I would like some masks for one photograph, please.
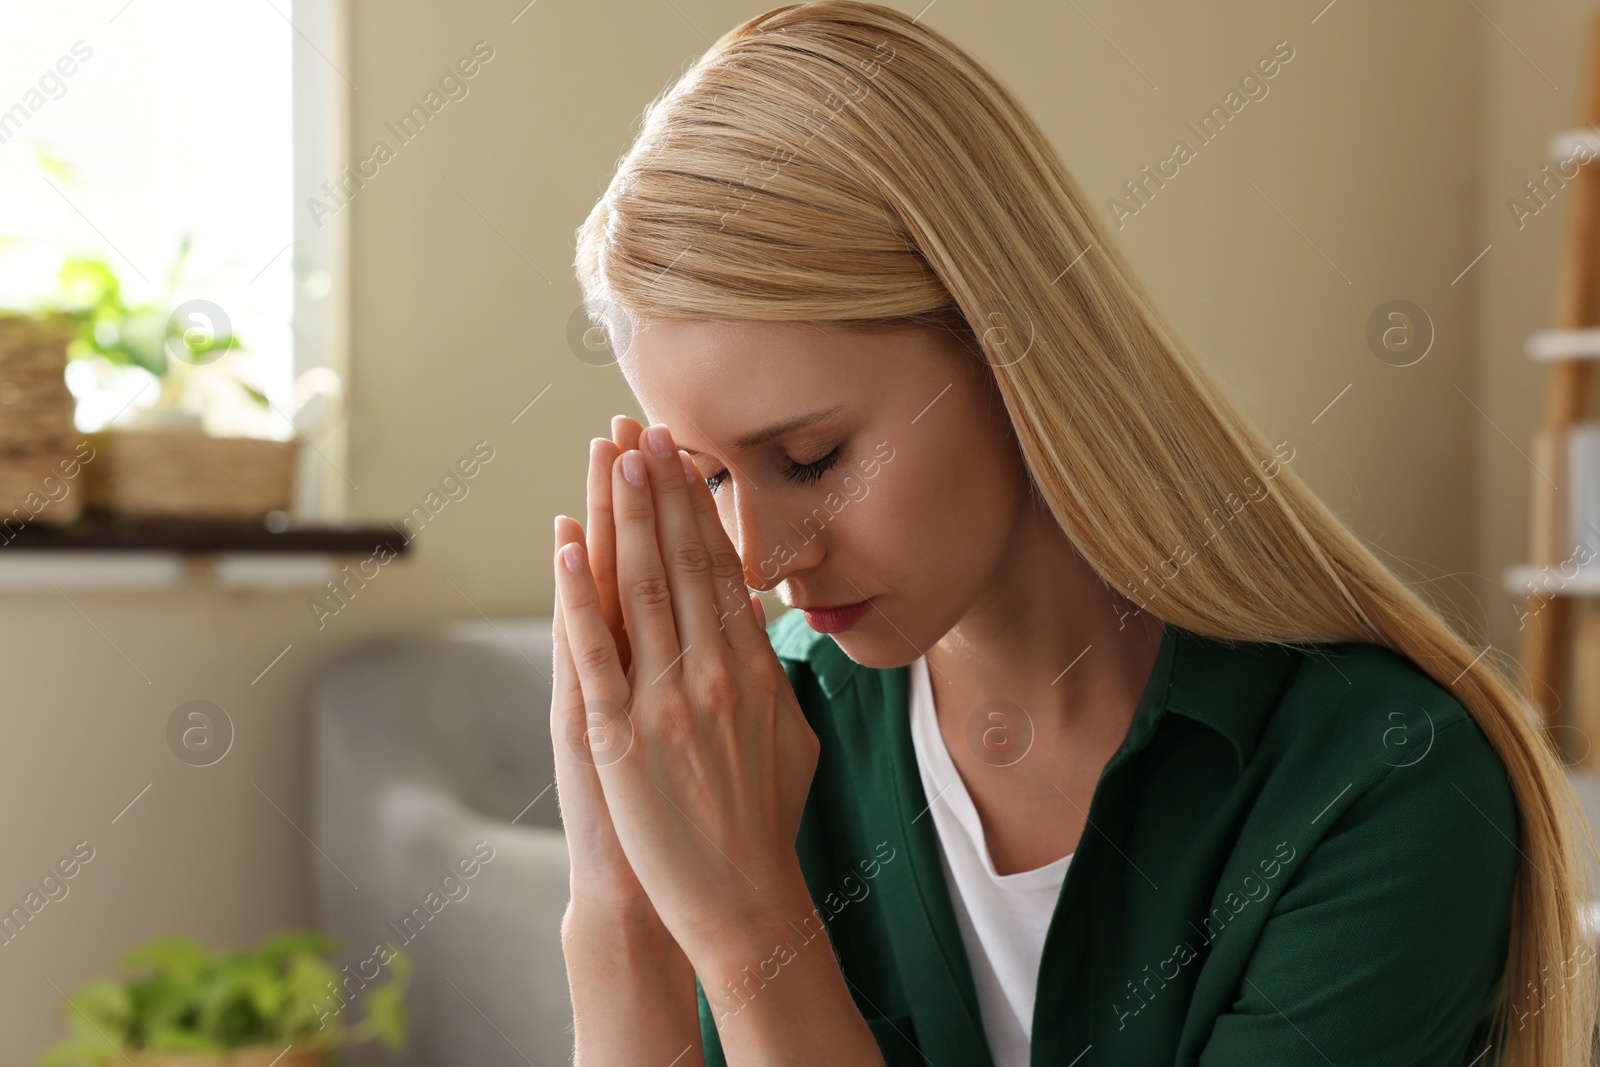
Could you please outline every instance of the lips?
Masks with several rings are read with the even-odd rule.
[[[836,633],[850,629],[863,617],[870,608],[874,597],[854,604],[830,606],[816,606],[799,608],[802,612],[808,625],[819,633]]]

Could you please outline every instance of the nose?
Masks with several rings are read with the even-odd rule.
[[[746,584],[751,588],[765,592],[775,587],[791,573],[814,565],[825,554],[821,533],[804,539],[783,511],[785,493],[777,489],[752,490],[736,484],[730,489],[731,503],[726,505],[731,511],[733,540],[741,558]]]

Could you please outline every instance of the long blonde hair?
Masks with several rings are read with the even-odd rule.
[[[1590,1048],[1598,998],[1592,951],[1570,979],[1567,966],[1588,945],[1577,831],[1595,850],[1558,757],[1520,688],[1346,528],[1240,413],[1157,307],[1037,124],[993,76],[945,37],[892,8],[841,0],[778,7],[731,29],[647,108],[643,125],[603,196],[578,231],[576,267],[586,303],[619,340],[649,318],[796,320],[863,326],[926,321],[951,327],[987,362],[1007,405],[1034,487],[1082,556],[1111,587],[1189,631],[1240,641],[1377,643],[1405,655],[1451,692],[1475,719],[1505,766],[1519,813],[1520,844],[1506,968],[1490,1034],[1508,1067],[1549,1067]],[[1229,520],[1227,537],[1209,538],[1212,512],[1246,494],[1253,502]],[[1181,546],[1202,545],[1175,582],[1151,576]],[[1554,968],[1566,982],[1537,1012],[1518,1011]]]

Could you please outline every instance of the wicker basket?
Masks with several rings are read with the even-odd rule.
[[[271,1048],[237,1050],[231,1054],[211,1055],[167,1053],[143,1053],[138,1060],[140,1067],[323,1067],[327,1059],[319,1052],[284,1052]]]
[[[17,529],[34,521],[51,524],[71,523],[80,516],[86,499],[77,476],[86,469],[78,463],[83,436],[76,431],[73,420],[75,401],[65,382],[67,348],[75,332],[74,320],[62,315],[41,316],[0,315],[0,517]]]
[[[212,437],[200,433],[145,430],[112,430],[87,435],[97,454],[87,467],[87,503],[124,515],[232,519],[253,519],[291,507],[298,440],[281,441],[246,437]]]

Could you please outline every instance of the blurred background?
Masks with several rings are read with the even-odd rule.
[[[349,1063],[564,1063],[566,994],[556,930],[567,882],[547,748],[551,516],[583,513],[587,444],[616,413],[642,414],[608,355],[586,332],[572,271],[574,231],[603,190],[647,103],[725,30],[773,5],[712,0],[401,0],[60,0],[0,14],[0,307],[0,629],[8,703],[0,767],[0,1029],[19,1064],[61,1039],[60,1062],[113,1062],[104,1028],[205,985],[223,1027],[255,1037],[262,1063],[319,1063],[306,1050],[349,1041]],[[1036,117],[1170,315],[1239,402],[1347,523],[1508,667],[1521,655],[1530,609],[1506,572],[1536,559],[1536,486],[1550,366],[1527,355],[1529,336],[1559,324],[1577,185],[1550,145],[1583,116],[1590,6],[1566,1],[1220,3],[900,3],[988,64]],[[1585,776],[1596,686],[1580,655],[1563,705],[1574,775]],[[1562,597],[1573,641],[1594,633],[1588,601]],[[1241,107],[1241,80],[1274,53],[1281,68]],[[1163,184],[1148,179],[1181,139],[1197,154]],[[1203,143],[1192,130],[1216,106],[1229,116]],[[166,983],[129,983],[143,966]]]

